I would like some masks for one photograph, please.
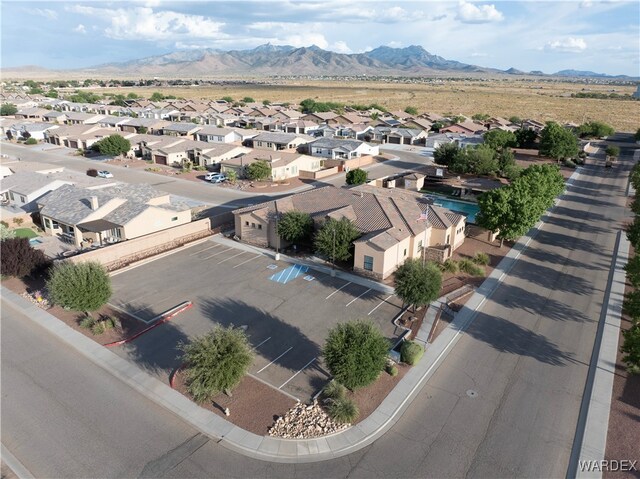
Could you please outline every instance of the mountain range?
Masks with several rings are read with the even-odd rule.
[[[403,48],[381,46],[365,53],[346,54],[325,50],[315,46],[306,47],[280,46],[265,44],[249,50],[231,50],[205,49],[181,51],[123,62],[111,63],[70,71],[76,74],[175,77],[191,78],[221,76],[350,76],[358,75],[377,76],[418,76],[427,75],[438,76],[468,74],[542,75],[541,71],[525,72],[513,68],[502,70],[463,63],[432,54],[420,46],[414,45]],[[607,75],[573,70],[564,70],[553,75],[568,77],[607,77]],[[9,73],[34,71],[35,67],[28,67],[4,69],[2,73]]]

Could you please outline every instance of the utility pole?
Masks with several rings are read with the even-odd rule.
[[[335,276],[335,256],[336,236],[336,225],[334,222],[333,231],[333,243],[332,262],[332,267],[331,276]]]

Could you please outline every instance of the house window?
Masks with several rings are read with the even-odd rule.
[[[178,219],[178,217],[173,217],[172,216],[171,221],[177,221]]]
[[[421,239],[418,243],[418,251],[421,251],[423,248],[423,243]]]
[[[252,222],[251,225],[252,228],[256,228],[256,224]]]
[[[9,194],[10,198],[12,201],[15,200],[12,190],[11,192],[10,190]]]
[[[60,227],[59,223],[53,220],[52,221],[52,229],[59,229]]]
[[[364,259],[363,268],[368,271],[372,271],[373,269],[373,257],[364,255]]]
[[[257,228],[261,230],[262,229],[262,225],[260,224],[256,225],[259,227]]]
[[[47,228],[51,228],[51,220],[49,218],[45,218],[43,219],[44,223],[44,226]]]
[[[245,221],[245,226],[249,226],[249,221]]]
[[[407,256],[407,250],[405,247],[404,252],[404,256]]]
[[[26,202],[26,197],[21,195],[20,198],[21,202],[24,203]]]
[[[446,244],[449,244],[450,240],[450,236],[448,233],[446,239]]]

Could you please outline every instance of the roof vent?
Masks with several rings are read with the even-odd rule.
[[[98,209],[99,207],[98,197],[96,196],[91,196],[89,199],[91,209],[94,211]]]

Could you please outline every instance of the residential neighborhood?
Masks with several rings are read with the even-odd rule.
[[[0,365],[2,378],[0,471],[3,478],[93,477],[440,478],[474,477],[555,478],[634,478],[640,467],[640,218],[640,107],[636,72],[639,4],[631,2],[510,2],[378,2],[357,6],[334,2],[152,2],[108,4],[107,2],[3,4],[0,94]]]

